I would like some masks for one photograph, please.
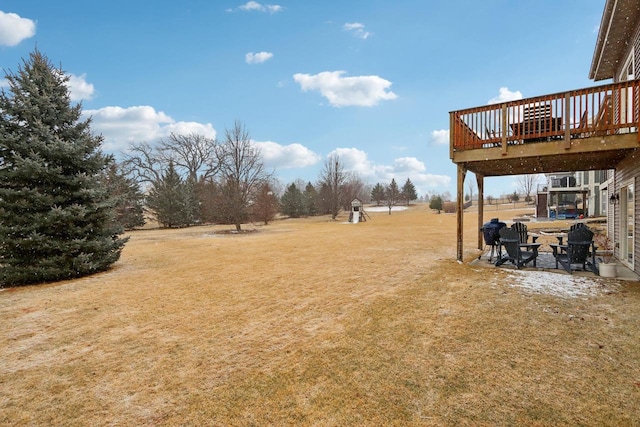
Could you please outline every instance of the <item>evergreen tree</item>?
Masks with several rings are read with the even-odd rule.
[[[304,210],[304,202],[302,193],[293,182],[287,188],[285,192],[281,198],[281,210],[283,214],[293,218],[298,218],[303,214]]]
[[[418,197],[416,190],[414,185],[408,177],[407,180],[404,185],[401,192],[402,199],[406,201],[407,205],[408,206],[412,200],[416,200]]]
[[[377,183],[373,188],[371,192],[371,199],[376,202],[377,206],[380,206],[381,202],[386,199],[385,198],[385,190],[384,186],[380,183]]]
[[[303,193],[304,207],[304,214],[308,216],[313,216],[318,214],[318,199],[319,195],[314,185],[310,182],[308,182]]]
[[[9,89],[0,91],[0,285],[16,285],[73,278],[104,270],[117,260],[127,239],[119,238],[123,230],[114,218],[114,202],[102,180],[110,158],[101,152],[102,136],[92,136],[89,120],[80,120],[82,104],[71,105],[69,90],[66,84],[69,78],[60,70],[55,68],[43,54],[35,49],[19,68],[17,73],[9,72],[5,74]]]
[[[123,226],[126,231],[145,224],[143,207],[144,197],[137,182],[127,176],[123,173],[115,162],[112,162],[108,168],[105,175],[105,183],[111,195],[115,200],[115,219]]]
[[[439,215],[443,207],[444,203],[443,202],[442,197],[438,195],[433,195],[435,196],[432,196],[429,204],[429,208],[432,209],[437,210]]]
[[[389,186],[386,187],[385,196],[387,201],[387,205],[389,209],[389,215],[391,215],[392,207],[395,206],[400,196],[400,191],[394,177]]]
[[[154,181],[151,189],[147,197],[147,206],[155,213],[156,219],[163,227],[181,227],[193,224],[193,209],[192,211],[194,192],[192,186],[184,182],[175,169],[173,162],[169,162],[168,168],[159,180]]]

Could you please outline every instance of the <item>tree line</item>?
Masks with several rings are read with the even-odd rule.
[[[148,217],[152,217],[163,227],[181,227],[204,223],[233,224],[238,232],[247,221],[270,222],[279,212],[291,217],[329,214],[334,220],[342,209],[348,210],[353,199],[382,201],[379,184],[372,188],[353,173],[346,171],[338,155],[330,155],[325,162],[316,183],[296,181],[281,191],[273,172],[266,169],[260,152],[254,145],[245,126],[237,120],[219,141],[196,134],[171,134],[154,145],[144,142],[132,144],[120,161],[102,152],[103,136],[91,133],[91,119],[81,119],[82,103],[72,104],[68,85],[69,77],[36,48],[15,73],[6,71],[7,88],[0,89],[0,286],[42,282],[77,277],[105,270],[118,259],[128,238],[122,236],[125,230],[142,226]],[[390,206],[402,200],[407,203],[417,198],[410,179],[401,190],[393,179],[384,189],[384,199]]]

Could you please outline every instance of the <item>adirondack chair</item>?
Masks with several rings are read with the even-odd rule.
[[[528,229],[526,225],[524,223],[520,222],[515,222],[512,226],[512,228],[518,232],[520,243],[524,244],[528,243]],[[536,240],[538,236],[532,236],[532,243],[536,243]]]
[[[577,229],[583,227],[587,227],[585,228],[589,229],[587,225],[583,222],[579,222],[572,224],[569,229],[569,232],[575,231]],[[564,236],[557,236],[558,242],[558,244],[562,246],[563,244]]]
[[[571,274],[574,270],[573,265],[581,265],[584,271],[588,269],[597,274],[598,272],[595,256],[597,249],[593,241],[594,234],[587,226],[578,226],[573,230],[568,232],[567,245],[553,244],[550,245],[553,251],[553,255],[556,261],[556,269],[561,264],[566,271]]]
[[[499,266],[509,261],[513,263],[518,270],[533,260],[533,266],[536,267],[536,261],[538,254],[538,249],[541,243],[522,243],[520,232],[514,225],[509,228],[506,227],[499,230],[501,246],[505,249],[505,254],[500,256],[494,265]]]

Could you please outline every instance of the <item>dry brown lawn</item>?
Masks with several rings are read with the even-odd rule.
[[[257,231],[241,235],[215,234],[226,227],[199,227],[177,230],[145,230],[133,232],[120,261],[108,272],[78,280],[0,291],[0,423],[4,425],[129,425],[244,426],[259,425],[344,426],[416,425],[435,426],[608,426],[637,426],[640,422],[640,286],[637,282],[595,281],[596,294],[579,297],[556,296],[515,287],[510,269],[484,268],[455,261],[455,215],[436,214],[419,205],[401,213],[370,213],[372,220],[356,225],[320,218],[277,221],[267,226],[246,226]],[[465,259],[476,258],[476,217],[472,212],[465,218]],[[486,217],[511,218],[516,212],[487,210]]]

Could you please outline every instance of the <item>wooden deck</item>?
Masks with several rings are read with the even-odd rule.
[[[463,261],[463,216],[464,182],[467,171],[475,172],[478,188],[478,230],[483,226],[484,177],[526,174],[615,169],[620,162],[631,156],[640,156],[640,133],[640,80],[628,81],[456,111],[450,112],[450,157],[457,166],[457,259]],[[483,249],[482,233],[478,231],[478,249]]]
[[[640,80],[623,82],[593,87],[450,112],[450,156],[452,161],[465,169],[484,176],[493,176],[587,170],[612,169],[620,161],[640,148],[639,126]]]

